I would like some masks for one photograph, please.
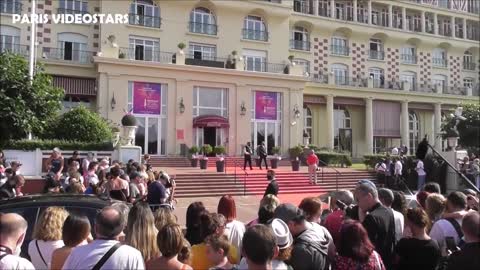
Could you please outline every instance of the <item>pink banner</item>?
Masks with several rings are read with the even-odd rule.
[[[141,82],[134,82],[133,89],[133,113],[138,114],[149,114],[156,115],[160,114],[161,110],[161,84]]]
[[[256,92],[255,93],[255,103],[256,101],[255,110],[255,119],[272,120],[277,120],[277,93],[275,92],[262,92],[258,91]]]

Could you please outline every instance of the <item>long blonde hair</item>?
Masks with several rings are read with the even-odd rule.
[[[143,257],[145,262],[155,258],[159,257],[160,253],[156,242],[156,238],[158,231],[155,226],[153,214],[148,204],[144,202],[137,202],[131,209],[128,216],[128,221],[126,231],[125,243],[139,250]]]
[[[69,214],[63,207],[49,207],[44,210],[35,226],[33,235],[33,239],[41,240],[46,241],[55,241],[62,240],[62,230],[64,222]]]

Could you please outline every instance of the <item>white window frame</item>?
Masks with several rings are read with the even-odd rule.
[[[416,58],[417,48],[414,46],[409,45],[411,46],[406,46],[402,47],[402,54],[401,52],[402,59],[402,63],[409,64],[416,64]]]
[[[245,66],[245,70],[251,71],[264,72],[266,71],[267,65],[267,53],[266,51],[254,50],[246,49],[248,50],[243,50],[243,55]]]
[[[2,0],[0,3],[0,13],[11,14],[19,14],[21,11],[21,5],[22,5],[20,0]]]
[[[463,69],[467,69],[465,67],[469,66],[470,65],[475,63],[473,54],[469,51],[465,51],[464,55],[463,56]],[[474,67],[473,71],[475,69]]]
[[[339,36],[335,36],[331,38],[331,40],[332,48],[331,53],[335,55],[339,55],[348,56],[349,54],[348,39],[344,37]]]
[[[413,111],[409,111],[409,148],[410,154],[414,154],[416,151],[417,146],[419,142],[420,132],[420,121],[417,114]]]
[[[313,133],[313,119],[311,109],[307,106],[308,107],[304,107],[303,111],[304,117],[304,128],[306,132],[309,136],[310,140],[310,144],[312,144]]]
[[[247,15],[244,19],[244,30],[248,32],[244,33],[243,38],[253,40],[259,40],[264,41],[268,40],[267,28],[264,19],[260,16],[251,15]]]
[[[160,43],[159,39],[154,39],[136,36],[129,36],[129,59],[131,60],[135,60],[155,62],[159,62],[160,58]],[[136,45],[143,46],[143,53],[144,59],[136,59]],[[147,58],[146,53],[146,48],[150,48],[152,53],[151,54],[151,58],[150,56],[148,60]]]
[[[212,60],[212,61],[216,60],[216,45],[206,44],[196,43],[190,42],[189,45],[189,53],[192,59],[195,55],[195,52],[200,52],[201,54],[201,58],[199,59],[206,60]]]
[[[20,34],[21,30],[19,28],[13,27],[11,26],[4,25],[0,26],[0,47],[1,51],[0,52],[7,50],[11,52],[18,53],[20,52]]]
[[[310,39],[308,30],[304,27],[300,26],[294,26],[293,30],[292,31],[292,40],[293,44],[292,49],[305,50],[309,50],[309,44],[308,44]],[[300,36],[300,39],[295,38]]]
[[[145,1],[138,0],[131,3],[130,8],[130,13],[134,16],[135,20],[133,24],[148,27],[156,27],[156,28],[160,27],[161,22],[160,19],[160,8],[155,4],[151,1]],[[143,14],[138,14],[139,8],[143,8]]]
[[[447,59],[447,52],[445,49],[441,48],[435,48],[432,53],[432,65],[438,67],[446,67],[447,65],[446,61]]]
[[[332,64],[331,68],[332,74],[333,72],[334,81],[336,85],[347,85],[348,83],[348,75],[349,73],[348,66],[344,64],[336,63],[337,64]]]
[[[224,88],[219,88],[200,86],[194,86],[193,91],[193,117],[204,115],[205,114],[200,114],[200,110],[203,109],[214,110],[218,110],[220,114],[215,114],[223,117],[228,118],[228,89]],[[202,89],[211,91],[211,90],[215,91],[219,91],[220,93],[221,102],[220,102],[219,106],[215,107],[203,106],[200,103],[200,98]]]
[[[215,35],[217,34],[216,27],[216,19],[214,15],[211,10],[203,7],[196,7],[191,11],[190,16],[190,32],[206,34]]]
[[[374,88],[379,88],[383,87],[384,83],[384,70],[381,68],[375,67],[371,67],[373,68],[369,68],[369,75],[373,80],[373,84]]]
[[[86,62],[90,61],[89,53],[87,51],[88,37],[80,34],[74,33],[58,33],[58,39],[57,46],[61,55],[57,55],[57,57],[61,57],[61,60],[70,60],[65,58],[65,54],[66,50],[65,45],[67,43],[72,43],[72,57],[71,61],[86,63]]]
[[[467,88],[473,88],[473,87],[475,83],[475,82],[474,78],[468,77],[467,77],[463,79],[463,86]]]
[[[383,43],[381,39],[373,38],[371,38],[369,42],[369,59],[382,60],[384,59],[384,47]],[[376,50],[374,50],[372,49],[372,45],[376,46]]]
[[[335,105],[334,108],[334,136],[335,142],[337,142],[338,143],[334,145],[335,149],[339,150],[340,145],[339,140],[339,130],[342,129],[352,129],[352,124],[351,115],[349,111],[345,106],[341,105]]]
[[[59,8],[64,10],[66,14],[73,14],[82,13],[80,14],[88,13],[88,1],[86,0],[60,0],[59,3]]]
[[[436,89],[437,85],[440,85],[443,92],[447,90],[448,81],[448,77],[444,75],[438,74],[434,74],[436,75],[432,76],[432,84]]]

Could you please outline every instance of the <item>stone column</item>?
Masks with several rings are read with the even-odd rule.
[[[335,0],[330,0],[330,12],[331,14],[330,13],[331,18],[335,18]]]
[[[466,39],[467,37],[467,22],[466,18],[463,18],[463,29],[462,27],[463,33],[463,39]]]
[[[354,22],[358,21],[358,5],[357,0],[353,0],[353,21],[356,21]]]
[[[318,16],[319,14],[319,0],[313,0],[312,5],[313,3],[313,15]]]
[[[402,28],[403,30],[407,30],[407,24],[406,17],[407,19],[406,12],[406,8],[404,7],[401,8],[402,14]]]
[[[401,122],[400,126],[401,130],[401,144],[404,145],[409,145],[409,117],[408,106],[408,102],[409,101],[405,100],[401,102]]]
[[[366,150],[366,154],[373,154],[373,97],[369,97],[365,99],[365,132]]]
[[[371,0],[368,0],[367,6],[368,20],[367,19],[368,24],[372,24],[372,4]]]
[[[442,149],[442,139],[440,135],[441,129],[441,104],[439,103],[435,103],[434,106],[434,139],[433,137],[434,143],[434,147],[437,151],[441,151]]]
[[[394,28],[393,27],[393,7],[392,5],[388,5],[388,27]]]
[[[436,13],[433,13],[434,23],[433,21],[434,27],[433,25],[434,29],[434,34],[437,35],[438,35],[438,17]]]
[[[421,11],[421,32],[424,33],[426,32],[426,26],[425,19],[426,21],[425,11]]]
[[[454,39],[456,37],[455,32],[455,17],[453,16],[452,15],[450,20],[451,26],[451,35]]]
[[[327,115],[327,128],[326,126],[327,132],[327,148],[333,150],[334,148],[334,97],[333,95],[329,95],[326,97],[327,101],[326,107]]]

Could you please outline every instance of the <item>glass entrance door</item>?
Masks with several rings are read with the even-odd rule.
[[[135,144],[136,145],[141,147],[144,154],[158,155],[161,154],[160,145],[159,141],[162,133],[160,122],[158,117],[137,117],[138,126],[136,131]]]
[[[339,129],[339,150],[342,151],[347,151],[351,153],[352,153],[352,129]]]
[[[280,145],[280,123],[273,121],[256,121],[252,123],[253,127],[252,128],[252,140],[254,148],[255,148],[263,142],[264,142],[267,150],[268,155],[273,155],[273,147]]]

